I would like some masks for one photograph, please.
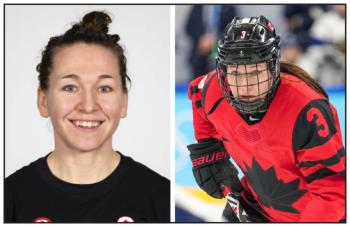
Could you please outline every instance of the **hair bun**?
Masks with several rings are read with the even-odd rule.
[[[108,33],[108,26],[112,21],[110,17],[107,13],[100,11],[92,11],[84,16],[80,24],[80,25],[88,30],[91,30],[98,33]]]
[[[117,34],[113,34],[115,35],[111,35],[111,37],[116,44],[120,39],[120,36]]]

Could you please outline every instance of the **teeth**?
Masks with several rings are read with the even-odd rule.
[[[83,121],[77,120],[72,122],[78,127],[82,127],[91,128],[99,126],[102,123],[98,121]]]

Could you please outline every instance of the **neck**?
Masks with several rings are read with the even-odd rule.
[[[115,170],[118,165],[120,161],[120,155],[117,153],[110,146],[110,149],[103,149],[88,151],[80,151],[69,149],[56,149],[48,156],[47,161],[50,171],[58,178],[62,180],[70,183],[79,184],[90,184],[98,182],[102,180],[111,174]]]

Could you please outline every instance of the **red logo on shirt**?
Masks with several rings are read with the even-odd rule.
[[[117,221],[118,222],[134,222],[134,221],[131,217],[125,216],[120,217]]]
[[[31,222],[36,223],[51,223],[52,222],[51,219],[50,219],[46,217],[39,217],[37,218],[36,218]]]

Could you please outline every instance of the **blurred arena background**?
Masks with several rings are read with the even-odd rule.
[[[337,108],[341,127],[344,146],[345,144],[345,78],[346,74],[345,59],[346,38],[345,33],[345,23],[346,5],[318,5],[314,4],[302,5],[292,4],[294,5],[176,5],[175,17],[176,33],[175,51],[176,55],[176,96],[175,100],[176,108],[175,134],[176,152],[176,191],[175,195],[176,205],[176,222],[222,222],[221,215],[226,201],[211,198],[198,188],[192,174],[191,165],[187,145],[195,142],[193,135],[191,104],[187,97],[187,85],[189,81],[198,76],[214,69],[214,60],[216,53],[216,43],[226,24],[230,22],[234,16],[242,16],[246,17],[264,15],[273,23],[282,40],[282,60],[292,62],[300,66],[310,74],[327,90],[331,103]]]

